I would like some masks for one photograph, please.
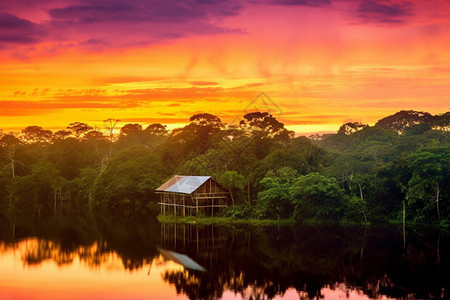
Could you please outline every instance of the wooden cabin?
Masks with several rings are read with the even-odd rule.
[[[173,214],[175,216],[197,216],[199,213],[208,216],[212,216],[228,206],[230,196],[228,191],[210,176],[189,176],[175,175],[170,179],[155,190],[160,196],[161,215]]]

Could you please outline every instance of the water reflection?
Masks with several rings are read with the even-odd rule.
[[[407,240],[404,248],[402,229],[395,226],[375,227],[300,226],[290,227],[254,227],[244,226],[234,227],[183,225],[160,225],[152,220],[142,224],[105,221],[96,221],[88,226],[66,225],[50,226],[46,229],[21,238],[13,238],[3,232],[0,244],[0,290],[15,299],[27,298],[27,291],[37,299],[90,299],[99,297],[103,299],[167,299],[180,297],[194,299],[269,299],[280,297],[291,299],[337,299],[341,297],[352,299],[386,298],[406,298],[411,299],[448,298],[450,285],[447,274],[449,267],[449,234],[435,230],[407,230]],[[57,293],[63,288],[73,290],[73,295]],[[189,260],[201,266],[204,270],[188,265]]]

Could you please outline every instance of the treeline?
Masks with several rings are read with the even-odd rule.
[[[320,221],[372,222],[402,219],[404,214],[406,222],[450,224],[449,183],[450,148],[449,143],[449,113],[430,117],[426,113],[407,111],[383,119],[375,127],[352,122],[344,124],[337,134],[311,138],[297,137],[268,112],[247,113],[238,124],[225,125],[219,117],[205,113],[192,116],[188,125],[169,131],[162,124],[152,124],[145,128],[138,124],[127,124],[121,128],[119,134],[114,134],[118,120],[105,120],[103,130],[79,122],[70,124],[66,129],[54,133],[39,126],[29,126],[17,134],[0,132],[1,167],[0,172],[0,212],[2,219],[12,224],[54,216],[85,215],[93,213],[132,216],[156,214],[158,210],[154,189],[174,174],[197,175],[211,175],[231,191],[233,204],[222,214],[236,218],[293,218],[302,222],[311,220]]]

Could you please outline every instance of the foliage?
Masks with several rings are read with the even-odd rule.
[[[121,151],[113,157],[106,168],[96,177],[93,187],[93,206],[102,208],[112,212],[117,211],[124,213],[133,214],[142,213],[146,208],[147,203],[153,196],[155,188],[162,184],[165,178],[169,175],[158,157],[150,150],[141,146],[134,146]]]
[[[68,130],[73,133],[73,134],[77,139],[81,137],[88,132],[93,129],[93,127],[85,123],[80,122],[70,123],[67,127]]]
[[[284,167],[274,171],[270,170],[260,182],[263,187],[262,191],[258,193],[257,208],[262,217],[278,219],[291,216],[294,208],[292,204],[289,192],[292,184],[296,178],[297,171],[289,167]]]
[[[404,203],[406,222],[446,225],[450,222],[449,154],[450,144],[448,126],[449,112],[434,116],[421,112],[403,111],[379,121],[374,127],[355,123],[345,123],[337,134],[330,134],[310,140],[304,137],[293,137],[293,133],[268,112],[252,112],[244,115],[239,124],[227,125],[218,117],[207,113],[194,114],[186,126],[168,131],[164,124],[154,123],[143,129],[141,124],[125,124],[117,136],[117,119],[105,120],[108,136],[85,123],[76,122],[54,133],[39,126],[29,126],[17,134],[0,131],[0,215],[13,224],[27,218],[39,219],[51,216],[81,215],[101,211],[107,212],[111,215],[134,216],[156,213],[156,198],[153,189],[175,174],[212,176],[231,192],[233,205],[222,213],[229,218],[264,218],[281,219],[294,217],[298,221],[380,222],[402,220]]]
[[[293,214],[294,218],[301,221],[307,219],[319,220],[324,222],[333,221],[338,221],[342,216],[344,212],[343,207],[344,192],[334,178],[328,178],[317,173],[312,173],[296,178],[289,191],[289,195],[294,206]]]
[[[239,219],[247,219],[255,217],[255,215],[254,211],[251,207],[244,203],[245,204],[234,205],[230,206],[223,211],[222,216],[226,218]]]
[[[242,190],[244,189],[246,181],[244,177],[240,175],[235,171],[227,171],[222,174],[222,175],[220,179],[220,183],[226,188],[230,191],[231,196],[233,204],[235,203],[235,196],[237,191]]]
[[[378,121],[376,124],[383,128],[396,130],[397,132],[402,133],[409,127],[423,122],[427,123],[431,123],[434,119],[432,115],[426,112],[422,112],[410,110],[406,111],[407,110],[403,110],[395,114],[384,118]]]
[[[408,183],[408,188],[406,193],[406,197],[409,205],[413,206],[416,211],[414,215],[416,221],[435,221],[436,219],[440,221],[443,216],[448,217],[450,210],[450,203],[448,203],[450,195],[448,190],[450,169],[450,152],[445,148],[437,148],[433,149],[422,149],[409,157],[409,167],[411,171],[411,178]]]

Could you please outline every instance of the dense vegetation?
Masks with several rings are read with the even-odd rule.
[[[297,137],[268,112],[247,113],[237,125],[226,125],[216,116],[204,113],[191,116],[189,125],[169,131],[162,124],[153,124],[144,129],[140,124],[127,124],[120,129],[120,134],[113,134],[118,120],[105,120],[106,134],[84,123],[72,123],[65,129],[54,133],[39,126],[29,126],[17,134],[0,132],[1,167],[0,172],[0,207],[1,221],[14,225],[47,217],[87,215],[96,212],[133,217],[158,213],[154,189],[174,174],[211,175],[231,191],[233,205],[223,212],[223,216],[235,218],[293,218],[299,221],[340,222],[375,222],[406,219],[407,222],[448,225],[450,221],[450,193],[449,180],[450,152],[449,135],[450,113],[434,116],[423,112],[403,111],[379,121],[375,126],[353,123],[344,124],[338,133],[317,137]]]

